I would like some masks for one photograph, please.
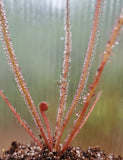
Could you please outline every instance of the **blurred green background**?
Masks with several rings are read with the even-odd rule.
[[[49,105],[49,109],[47,114],[54,130],[58,105],[59,103],[59,87],[58,83],[62,72],[62,66],[64,46],[64,8],[65,0],[22,0],[18,1],[12,0],[10,1],[4,0],[8,18],[9,28],[13,42],[16,54],[26,82],[32,97],[37,107],[40,101],[47,101]],[[100,84],[97,90],[103,90],[101,97],[90,117],[75,139],[72,145],[81,146],[84,150],[89,146],[99,145],[104,150],[107,152],[114,152],[123,155],[123,78],[123,29],[122,29],[118,38],[118,45],[115,45],[112,52],[113,56],[109,57],[111,62],[107,64],[101,78]],[[87,48],[92,24],[95,2],[95,0],[71,0],[71,12],[70,10],[71,18],[72,44],[72,53],[71,57],[72,61],[71,66],[71,71],[69,77],[70,80],[67,107],[68,108],[74,96],[79,80],[84,58]],[[95,50],[96,53],[88,82],[92,82],[96,70],[103,55],[106,44],[110,37],[114,25],[117,21],[123,7],[123,0],[105,0],[104,2],[102,11],[103,13],[99,23],[100,33],[98,44]],[[30,114],[25,106],[24,102],[14,80],[14,77],[7,64],[6,58],[1,47],[0,48],[0,87],[8,98],[11,103],[21,115],[24,120],[26,120],[37,136],[39,135]],[[19,124],[2,99],[0,97],[0,152],[3,148],[7,149],[11,142],[15,140],[25,143],[29,143],[31,140],[29,136]],[[73,123],[75,116],[73,116],[68,128],[70,128]],[[65,130],[64,136],[70,132],[70,130]],[[77,109],[81,109],[81,104],[79,104]]]

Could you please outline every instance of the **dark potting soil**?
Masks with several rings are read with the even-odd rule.
[[[123,159],[121,156],[117,155],[117,156],[111,153],[112,154],[108,154],[101,150],[100,149],[98,146],[93,147],[89,147],[86,151],[83,151],[80,147],[76,147],[76,148],[71,146],[67,148],[67,150],[63,153],[53,152],[49,151],[47,147],[45,145],[43,149],[42,149],[38,146],[35,144],[25,145],[18,143],[14,141],[14,143],[13,141],[9,150],[3,152],[0,157],[0,160],[123,160]]]

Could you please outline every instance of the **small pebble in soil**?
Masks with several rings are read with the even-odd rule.
[[[0,160],[123,160],[123,159],[121,156],[112,154],[108,154],[101,150],[100,149],[98,146],[90,147],[85,151],[84,151],[79,147],[74,148],[76,147],[69,146],[65,152],[64,153],[58,152],[52,151],[54,152],[49,151],[49,150],[45,144],[43,149],[42,149],[34,143],[29,144],[31,145],[26,145],[18,143],[16,141],[12,142],[10,149],[6,151],[4,149],[4,151],[0,156]]]

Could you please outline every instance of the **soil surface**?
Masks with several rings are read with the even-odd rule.
[[[38,146],[35,144],[25,145],[18,143],[14,141],[15,142],[12,142],[11,146],[9,149],[9,150],[3,152],[0,156],[0,160],[123,160],[123,159],[121,156],[112,154],[108,154],[101,150],[100,149],[98,146],[93,147],[89,147],[86,151],[84,151],[79,147],[74,148],[74,147],[71,146],[67,148],[67,150],[63,153],[53,152],[49,151],[47,147],[45,145],[43,149],[42,149]]]

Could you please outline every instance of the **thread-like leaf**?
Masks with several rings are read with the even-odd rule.
[[[67,97],[68,85],[68,77],[70,65],[70,61],[71,45],[71,40],[70,23],[69,6],[69,0],[66,0],[66,8],[65,23],[64,21],[65,25],[65,47],[64,54],[63,69],[62,78],[60,84],[61,82],[60,89],[60,105],[59,105],[57,118],[56,125],[55,139],[56,143],[55,144],[55,148],[57,148],[58,147],[57,142],[57,140],[62,123],[62,118],[63,114],[66,104]]]
[[[94,17],[92,30],[91,33],[90,40],[89,42],[87,51],[86,56],[84,61],[84,65],[82,71],[79,83],[77,90],[72,103],[69,110],[68,111],[64,121],[61,129],[60,132],[57,142],[56,141],[57,145],[58,145],[60,141],[61,137],[70,117],[72,114],[81,96],[82,91],[86,80],[87,74],[88,76],[88,71],[90,62],[92,55],[92,51],[93,49],[96,36],[98,23],[99,19],[99,15],[102,2],[102,0],[96,0],[95,11]]]
[[[1,97],[4,99],[4,100],[10,109],[13,113],[14,115],[17,119],[22,125],[24,128],[35,142],[42,148],[43,148],[43,146],[37,139],[34,135],[30,128],[29,127],[26,123],[19,115],[14,108],[10,103],[6,97],[3,93],[1,89],[0,92]]]
[[[46,102],[41,102],[39,108],[40,106],[40,112],[42,116],[45,123],[48,135],[50,146],[51,144],[51,151],[53,147],[53,145],[52,136],[50,124],[48,119],[45,113],[45,112],[48,108],[48,106]]]
[[[87,99],[84,105],[79,117],[76,122],[73,128],[71,133],[67,139],[67,140],[64,146],[62,151],[64,151],[66,149],[73,139],[73,138],[75,135],[79,127],[82,122],[82,120],[84,116],[88,106],[92,97],[97,86],[103,70],[105,65],[108,60],[108,56],[109,57],[112,50],[113,45],[115,45],[115,42],[120,30],[122,25],[123,25],[123,15],[121,15],[120,18],[117,23],[112,32],[112,33],[111,37],[106,46],[106,50],[104,52],[104,56],[100,65],[95,76],[95,78],[90,91],[87,97]]]
[[[30,93],[27,86],[25,82],[20,68],[18,64],[17,59],[15,55],[15,53],[10,36],[8,29],[8,25],[6,15],[6,13],[4,9],[3,1],[1,0],[0,1],[0,21],[1,31],[2,39],[3,47],[5,50],[6,55],[10,66],[10,68],[13,72],[19,89],[21,93],[24,98],[25,102],[32,114],[33,118],[41,133],[46,143],[49,147],[50,148],[43,126],[40,120],[40,118],[33,101],[31,97]]]
[[[98,101],[101,95],[102,91],[100,91],[97,95],[97,96],[92,106],[87,114],[81,124],[76,132],[73,137],[74,140],[75,137],[83,126],[89,117],[94,108]]]

